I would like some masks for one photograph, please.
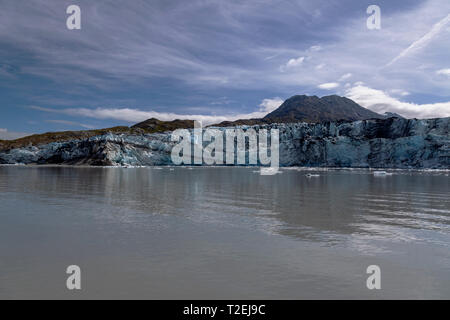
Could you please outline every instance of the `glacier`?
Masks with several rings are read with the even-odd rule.
[[[389,118],[387,119],[375,119],[350,122],[345,121],[317,123],[268,124],[238,127],[246,130],[251,127],[257,131],[261,129],[278,129],[280,137],[279,153],[281,166],[379,168],[411,168],[450,169],[450,141],[449,128],[450,118],[417,119]],[[171,151],[176,142],[171,142],[171,132],[142,134],[123,133],[119,134],[109,133],[84,139],[49,143],[5,150],[0,150],[0,164],[55,164],[105,166],[144,166],[173,165],[171,158]],[[224,130],[231,128],[221,127],[215,129]]]

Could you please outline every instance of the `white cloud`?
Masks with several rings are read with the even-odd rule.
[[[374,89],[361,85],[347,89],[346,96],[364,107],[381,114],[388,112],[393,112],[408,118],[427,118],[450,117],[450,102],[446,102],[430,104],[419,104],[404,102],[392,97],[383,91]]]
[[[367,29],[362,27],[360,18],[356,19],[348,19],[345,24],[337,25],[332,34],[339,34],[338,41],[323,42],[323,49],[313,54],[311,59],[307,58],[297,74],[291,73],[278,74],[278,80],[287,86],[293,84],[304,86],[307,91],[312,86],[327,82],[339,82],[340,77],[348,72],[352,72],[352,77],[340,83],[342,88],[347,81],[353,83],[361,79],[369,87],[381,89],[387,92],[392,88],[407,88],[413,99],[421,95],[427,95],[431,102],[437,102],[440,97],[448,96],[450,88],[450,81],[437,81],[436,70],[449,67],[444,53],[449,52],[450,42],[446,40],[447,36],[443,30],[427,44],[426,50],[414,51],[414,57],[402,60],[388,68],[382,67],[415,41],[431,30],[434,24],[443,19],[447,15],[450,1],[432,0],[407,9],[384,13],[383,28],[377,32],[368,34]]]
[[[338,82],[339,81],[344,81],[350,78],[351,76],[352,78],[352,74],[351,73],[347,73],[343,75],[339,78]]]
[[[165,121],[171,121],[177,119],[189,119],[202,121],[205,124],[212,124],[224,121],[232,121],[240,119],[261,118],[277,108],[283,103],[282,99],[278,97],[270,99],[264,99],[259,106],[258,111],[244,114],[226,115],[210,115],[188,114],[164,113],[165,112],[146,111],[138,109],[124,108],[98,108],[94,109],[84,108],[75,108],[57,109],[35,106],[31,106],[32,109],[41,111],[68,115],[71,116],[92,118],[99,119],[111,119],[124,121],[132,123],[140,122],[150,118],[156,118]],[[64,121],[68,124],[74,122]]]
[[[260,112],[265,112],[266,114],[271,112],[278,108],[284,101],[284,100],[278,97],[276,98],[268,99],[264,99],[260,105]]]
[[[391,93],[395,95],[406,96],[410,95],[411,94],[407,91],[399,89],[393,89],[389,91],[391,92]]]
[[[315,51],[319,51],[323,48],[319,45],[314,45],[316,46],[312,46],[308,49],[311,49],[309,50],[313,52]]]
[[[306,57],[299,57],[295,59],[290,59],[287,64],[288,67],[294,67],[298,66],[302,64],[305,58]]]
[[[7,129],[3,128],[0,128],[0,133],[4,133],[7,132]]]
[[[441,69],[436,71],[437,74],[439,75],[443,75],[450,76],[450,68],[446,68],[448,69]]]
[[[442,29],[450,22],[450,13],[447,16],[435,24],[433,26],[430,31],[423,36],[419,39],[415,41],[387,64],[386,67],[391,65],[400,59],[419,49],[424,48],[435,36],[439,34]]]
[[[169,113],[150,111],[146,111],[138,109],[126,108],[97,108],[93,109],[85,108],[73,108],[59,109],[47,108],[36,106],[32,106],[33,109],[48,112],[63,114],[71,116],[92,118],[99,119],[111,119],[120,120],[132,123],[140,122],[150,118],[156,118],[160,120],[167,121],[178,119],[193,119],[202,121],[205,123],[213,123],[213,122],[229,120],[228,117],[222,116],[194,115],[196,114],[183,114]]]
[[[315,69],[319,70],[325,67],[325,64],[323,63],[320,64],[315,67]]]
[[[329,90],[336,88],[340,85],[339,84],[335,82],[331,82],[329,83],[325,83],[318,85],[318,88],[322,89]]]
[[[290,59],[284,66],[283,64],[280,68],[280,71],[284,71],[290,69],[300,66],[304,62],[305,58],[306,57],[302,56],[301,57]]]

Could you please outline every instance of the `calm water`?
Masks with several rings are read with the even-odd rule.
[[[395,171],[392,176],[375,177],[367,170],[342,170],[314,171],[319,177],[306,177],[307,170],[285,169],[277,176],[261,176],[252,168],[136,168],[0,167],[0,298],[101,298],[216,299],[381,298],[450,298],[450,181],[448,173]],[[66,290],[66,267],[73,264],[80,265],[82,272],[82,290],[75,292]],[[381,267],[381,290],[367,290],[366,285],[366,267],[374,264]]]

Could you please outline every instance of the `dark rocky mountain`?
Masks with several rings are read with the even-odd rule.
[[[160,132],[171,131],[178,129],[193,128],[194,126],[194,120],[181,120],[177,119],[172,121],[162,121],[155,118],[151,118],[132,126],[131,129],[142,129],[146,131],[146,133]]]
[[[321,98],[315,96],[297,95],[288,99],[278,108],[261,119],[252,119],[222,122],[217,126],[248,125],[278,123],[295,123],[299,122],[314,123],[318,123],[328,121],[341,121],[339,120],[351,121],[373,119],[380,119],[385,118],[384,116],[364,108],[348,98],[342,97],[335,95],[325,96]]]
[[[255,125],[268,124],[272,123],[268,120],[267,120],[260,118],[254,118],[252,119],[243,119],[232,121],[224,121],[218,124],[211,125],[211,126],[216,127],[229,127],[241,125],[251,126]]]
[[[277,109],[265,116],[263,119],[272,122],[282,123],[297,122],[317,123],[325,121],[331,121],[346,120],[350,121],[363,120],[374,118],[383,118],[383,116],[362,107],[353,101],[347,98],[335,95],[327,96],[320,98],[316,96],[297,95],[288,99]]]

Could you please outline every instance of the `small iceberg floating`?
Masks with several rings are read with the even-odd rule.
[[[280,172],[278,167],[261,167],[259,172],[261,176],[262,175],[274,175],[280,173],[282,173]]]
[[[315,174],[307,173],[305,176],[308,178],[315,177],[319,177],[320,175],[319,174]]]
[[[388,176],[393,174],[391,173],[389,173],[385,171],[374,171],[373,174],[375,176]]]

